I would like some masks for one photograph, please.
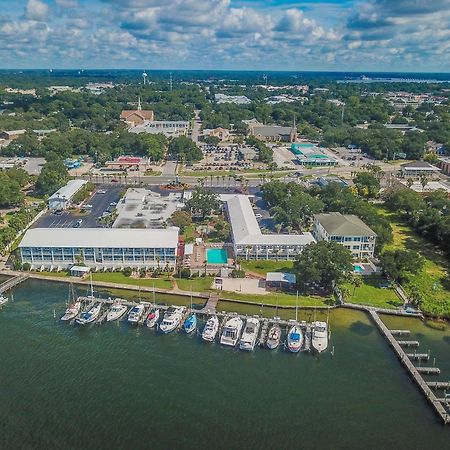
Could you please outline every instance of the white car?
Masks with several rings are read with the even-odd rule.
[[[258,219],[261,219],[263,217],[262,214],[258,213],[256,215],[255,213],[255,217]]]
[[[97,194],[106,194],[106,191],[104,190],[99,190],[98,189]]]

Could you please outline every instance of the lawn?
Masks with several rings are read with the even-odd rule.
[[[274,292],[266,295],[250,294],[242,294],[234,292],[225,291],[221,291],[220,297],[224,299],[233,299],[246,301],[258,304],[263,303],[267,305],[273,305],[296,306],[297,298],[296,294],[291,294],[279,292]],[[301,307],[328,306],[334,305],[335,303],[334,299],[330,297],[310,296],[298,295],[298,306]]]
[[[354,286],[349,283],[343,285],[349,289],[349,295],[346,301],[350,303],[354,303],[377,307],[384,308],[394,308],[402,305],[402,302],[393,288],[385,288],[381,287],[387,282],[384,279],[378,276],[362,276],[363,284],[355,289]]]
[[[185,243],[193,243],[195,240],[195,235],[196,225],[194,224],[192,224],[190,225],[184,229],[184,231],[182,235],[185,241]]]
[[[176,278],[176,282],[179,289],[184,291],[201,292],[206,292],[214,290],[210,288],[213,281],[214,277],[196,277],[198,278],[186,279],[182,279]]]
[[[261,275],[265,276],[267,272],[291,272],[293,267],[293,261],[281,260],[283,261],[269,260],[249,260],[247,261],[241,261],[241,266],[244,271],[248,272],[252,272]]]
[[[107,282],[112,283],[125,284],[137,286],[148,287],[152,287],[164,289],[172,289],[172,281],[169,279],[158,278],[154,279],[144,278],[134,278],[125,276],[122,272],[105,272],[103,273],[93,273],[92,276],[93,281]]]
[[[58,278],[62,278],[70,276],[69,275],[69,273],[64,271],[57,272],[43,271],[33,271],[31,272],[40,275]]]
[[[385,250],[400,249],[408,249],[416,251],[425,259],[424,269],[418,274],[410,276],[408,281],[403,283],[403,286],[407,292],[411,290],[412,286],[416,286],[424,297],[424,301],[421,308],[424,312],[437,316],[450,318],[450,285],[448,278],[449,261],[429,242],[417,234],[406,224],[402,220],[397,214],[387,211],[383,208],[379,208],[380,212],[391,221],[391,225],[393,229],[393,243],[386,246]]]

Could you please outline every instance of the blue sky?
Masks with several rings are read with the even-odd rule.
[[[450,72],[450,0],[312,0],[306,1],[278,0],[0,0],[0,68],[111,68],[170,69],[303,70],[389,71]]]

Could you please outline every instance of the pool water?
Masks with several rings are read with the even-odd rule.
[[[221,248],[223,249],[207,249],[207,260],[208,264],[226,264],[228,258],[226,249]]]
[[[365,269],[361,266],[359,265],[355,265],[353,266],[354,268],[354,272],[364,272]]]

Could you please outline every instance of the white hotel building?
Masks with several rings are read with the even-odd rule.
[[[116,229],[94,228],[38,228],[27,230],[19,246],[22,262],[31,264],[32,268],[69,268],[75,264],[83,264],[93,269],[101,270],[107,268],[121,269],[127,267],[140,268],[175,267],[178,247],[178,228],[161,229]]]
[[[231,195],[226,197],[227,211],[231,227],[235,257],[242,259],[256,259],[269,260],[271,259],[290,260],[294,259],[303,249],[308,244],[316,242],[313,236],[310,232],[299,234],[262,234],[249,199],[247,195]]]

